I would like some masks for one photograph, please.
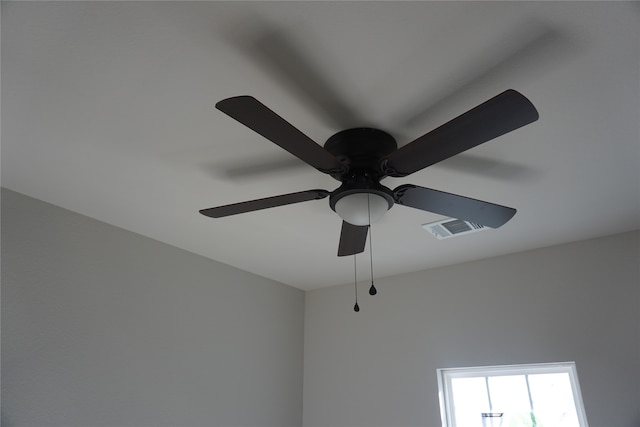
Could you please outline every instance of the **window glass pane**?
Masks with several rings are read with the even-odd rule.
[[[484,412],[490,412],[485,377],[472,377],[470,378],[452,378],[451,380],[455,419],[457,426],[475,427],[482,427],[482,418],[481,414]]]
[[[490,426],[511,427],[584,427],[588,426],[582,403],[574,362],[551,363],[439,369],[439,385],[442,397],[441,406],[443,417],[443,427],[486,427]],[[503,413],[502,417],[482,417],[483,413],[489,412],[496,414]]]
[[[549,426],[578,427],[579,423],[572,391],[569,375],[568,373],[553,373],[549,374],[534,374],[529,376],[529,384],[536,418],[539,426]]]
[[[488,378],[490,395],[493,411],[504,413],[503,418],[502,427],[516,427],[532,426],[531,411],[530,404],[525,375],[510,375],[508,376],[494,376]]]

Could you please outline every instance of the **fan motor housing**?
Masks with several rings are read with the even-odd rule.
[[[352,128],[337,133],[330,137],[324,144],[324,148],[349,167],[348,172],[342,175],[334,176],[337,180],[345,182],[356,171],[367,171],[368,175],[379,179],[385,176],[380,167],[380,160],[387,155],[397,149],[397,144],[394,138],[386,132],[372,128]]]
[[[331,209],[335,211],[336,203],[344,197],[353,194],[374,194],[380,196],[386,200],[390,209],[394,203],[394,196],[392,191],[378,182],[385,176],[380,167],[380,160],[387,155],[397,149],[397,144],[394,138],[386,132],[372,128],[352,128],[337,133],[326,141],[324,148],[348,166],[347,172],[332,177],[342,182],[341,186],[331,193],[329,201]]]

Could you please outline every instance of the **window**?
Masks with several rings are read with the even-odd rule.
[[[574,362],[443,369],[438,369],[438,378],[442,421],[443,427],[588,427],[584,411]]]

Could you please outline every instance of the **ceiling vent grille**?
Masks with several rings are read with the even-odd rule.
[[[438,239],[441,240],[468,234],[485,230],[489,228],[479,224],[457,219],[449,218],[447,219],[422,225],[422,227]]]

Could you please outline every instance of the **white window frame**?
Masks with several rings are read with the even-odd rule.
[[[443,427],[455,427],[455,414],[453,400],[451,379],[456,378],[483,377],[514,375],[557,373],[568,373],[571,385],[577,415],[580,426],[584,427],[588,427],[587,420],[581,394],[575,362],[562,362],[531,364],[490,366],[455,368],[446,368],[438,369],[437,372],[441,418]]]

